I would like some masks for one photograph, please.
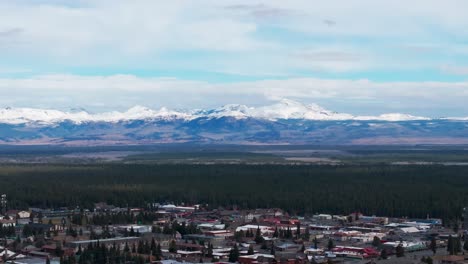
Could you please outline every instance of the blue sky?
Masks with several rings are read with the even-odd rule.
[[[0,106],[53,108],[62,109],[81,107],[94,111],[122,110],[138,104],[150,107],[191,108],[214,107],[229,103],[238,103],[256,106],[268,104],[283,97],[307,103],[316,103],[332,110],[359,115],[398,112],[434,117],[453,116],[468,116],[468,18],[468,2],[463,0],[415,0],[411,1],[339,0],[318,1],[310,0],[270,0],[266,1],[216,0],[182,1],[64,0],[0,0]]]

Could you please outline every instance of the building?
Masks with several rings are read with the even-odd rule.
[[[211,231],[207,231],[204,233],[206,236],[217,237],[226,238],[233,237],[234,235],[231,231],[227,230],[215,230]]]
[[[274,227],[258,225],[254,225],[248,224],[249,225],[240,226],[236,228],[236,232],[243,231],[245,232],[249,230],[255,234],[258,228],[260,231],[262,235],[267,234],[274,233],[275,228]]]
[[[313,218],[319,220],[332,220],[333,218],[333,216],[329,214],[317,214],[319,215],[314,215]]]
[[[274,255],[266,254],[253,254],[255,255],[250,255],[240,256],[238,260],[239,263],[242,264],[246,264],[265,263],[276,263],[275,257]]]
[[[350,258],[364,259],[376,257],[380,256],[380,252],[379,252],[373,248],[362,248],[358,247],[342,246],[337,246],[331,251],[338,256]]]
[[[94,244],[98,243],[102,245],[103,244],[107,246],[111,246],[111,245],[115,244],[121,248],[122,250],[127,242],[129,244],[135,243],[141,239],[137,237],[119,237],[117,238],[113,238],[96,240],[92,240],[72,241],[67,243],[67,246],[71,248],[76,249],[81,245],[82,248],[86,247],[90,244]]]
[[[15,220],[5,219],[0,219],[0,226],[4,228],[7,227],[12,227],[16,226],[16,222]]]
[[[131,232],[133,229],[133,232],[142,234],[145,233],[151,233],[152,231],[152,226],[146,225],[126,225],[124,226],[118,226],[117,229],[120,232]]]

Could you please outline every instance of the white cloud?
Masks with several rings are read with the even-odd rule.
[[[468,2],[455,0],[441,1],[436,0],[394,1],[377,1],[369,0],[347,1],[336,0],[326,1],[295,0],[287,1],[282,0],[260,1],[235,0],[215,1],[211,0],[189,1],[177,0],[171,1],[77,0],[72,2],[68,1],[0,1],[0,16],[2,20],[0,27],[0,55],[32,56],[59,62],[64,65],[76,65],[85,64],[98,65],[118,63],[122,61],[144,59],[144,63],[159,59],[159,55],[171,50],[198,50],[207,51],[236,52],[241,56],[247,51],[265,53],[264,58],[278,54],[285,54],[296,48],[296,43],[290,43],[287,36],[281,39],[264,39],[259,32],[263,28],[281,28],[304,34],[304,38],[312,36],[326,36],[328,43],[322,43],[322,49],[340,42],[346,52],[347,46],[360,47],[348,39],[351,35],[383,41],[408,43],[417,42],[422,45],[438,39],[437,32],[462,37],[468,36],[468,17],[464,14],[468,7]],[[353,70],[352,65],[337,66],[331,65],[330,69]],[[299,49],[310,48],[310,44],[299,43]],[[322,21],[335,21],[334,26],[329,26]]]
[[[65,56],[72,56],[77,53],[81,55],[91,51],[95,56],[100,52],[123,52],[130,55],[141,54],[153,54],[167,49],[180,48],[184,49],[193,48],[216,50],[240,50],[257,47],[258,43],[248,35],[256,30],[256,24],[232,20],[226,17],[202,16],[214,8],[209,6],[202,2],[198,3],[178,0],[172,1],[156,1],[144,0],[138,1],[106,0],[96,1],[77,1],[77,6],[25,3],[16,4],[12,3],[0,2],[0,14],[2,18],[2,24],[0,28],[0,36],[14,38],[22,44],[13,49],[35,52],[45,52],[50,55]],[[14,28],[16,34],[10,34]]]

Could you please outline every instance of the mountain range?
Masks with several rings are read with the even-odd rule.
[[[56,145],[111,145],[134,144],[183,143],[210,144],[420,144],[468,144],[468,118],[440,118],[436,119],[406,114],[393,113],[374,116],[358,116],[330,111],[315,104],[306,105],[292,100],[283,100],[269,106],[255,107],[233,104],[214,109],[202,109],[179,111],[163,108],[156,110],[140,106],[136,106],[124,112],[90,113],[83,109],[74,109],[67,111],[27,108],[0,108],[0,144],[17,145],[51,144]]]

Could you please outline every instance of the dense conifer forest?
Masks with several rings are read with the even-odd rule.
[[[8,195],[10,208],[49,207],[79,207],[92,208],[93,204],[101,201],[118,206],[145,206],[150,202],[205,203],[212,207],[224,206],[229,207],[235,205],[240,208],[278,207],[294,213],[307,214],[319,212],[336,213],[348,213],[360,211],[366,214],[393,216],[423,217],[427,216],[454,219],[459,217],[464,206],[468,206],[468,166],[437,166],[433,165],[415,166],[367,165],[318,166],[294,165],[201,165],[101,164],[55,164],[39,165],[26,164],[22,165],[0,165],[0,192]]]

